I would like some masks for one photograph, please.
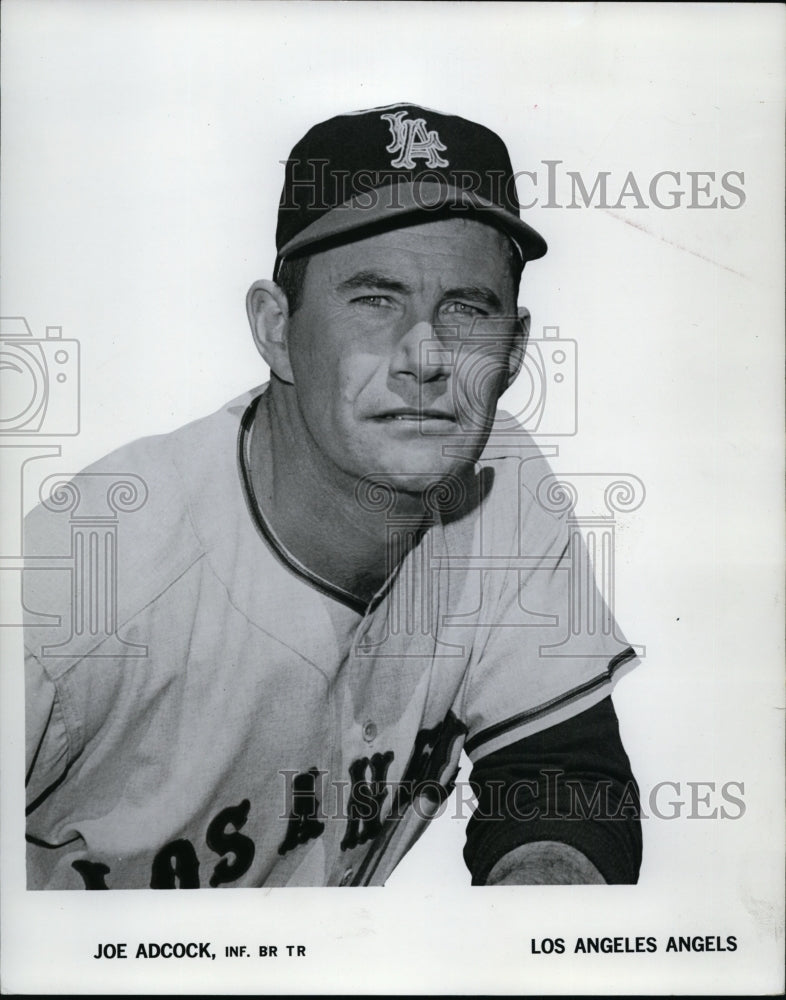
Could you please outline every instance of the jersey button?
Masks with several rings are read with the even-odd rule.
[[[370,743],[376,738],[378,730],[376,724],[372,721],[367,721],[363,727],[363,737],[365,741]]]
[[[340,886],[347,886],[351,881],[354,873],[352,868],[348,868],[340,880]]]

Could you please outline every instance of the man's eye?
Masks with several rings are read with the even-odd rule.
[[[350,301],[354,304],[358,304],[371,307],[372,308],[381,308],[389,305],[390,301],[387,296],[377,295],[366,295],[362,296],[356,297]]]
[[[483,316],[488,315],[487,311],[476,305],[464,302],[457,301],[446,303],[442,310],[449,314],[465,316]]]

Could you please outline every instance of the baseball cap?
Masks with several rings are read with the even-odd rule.
[[[445,211],[472,213],[507,234],[518,248],[524,261],[537,259],[547,252],[547,243],[537,231],[521,219],[510,155],[501,137],[481,124],[409,103],[402,103],[338,115],[312,127],[293,149],[285,165],[285,176],[278,214],[274,279],[282,260],[323,243],[389,226]]]

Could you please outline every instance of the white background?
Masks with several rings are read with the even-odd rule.
[[[41,460],[36,475],[73,471],[132,438],[177,427],[266,378],[247,329],[243,297],[250,282],[270,274],[283,160],[308,126],[342,111],[408,100],[483,122],[504,136],[516,169],[537,171],[542,202],[548,158],[592,181],[599,170],[609,171],[610,204],[631,170],[644,192],[658,170],[682,172],[683,207],[551,209],[537,206],[527,216],[551,244],[548,257],[527,266],[520,300],[533,312],[533,329],[552,324],[578,343],[579,435],[561,442],[558,471],[632,473],[646,485],[646,502],[617,521],[616,614],[630,640],[647,646],[642,666],[620,682],[615,697],[624,739],[645,799],[660,781],[679,782],[658,801],[685,801],[681,819],[644,821],[645,857],[638,887],[470,889],[461,857],[463,824],[445,814],[381,890],[208,891],[201,893],[24,893],[20,630],[3,631],[3,989],[21,992],[272,992],[759,993],[783,987],[782,375],[784,11],[778,5],[601,5],[68,2],[8,0],[3,6],[2,316],[24,315],[38,338],[50,324],[81,343],[81,435],[61,440],[62,458]],[[97,941],[211,940],[220,954],[215,962],[94,961]],[[657,936],[656,955],[532,955],[531,938],[586,935]],[[738,209],[689,209],[689,171],[744,172],[745,203]],[[690,781],[744,782],[745,815],[735,820],[690,818]],[[664,954],[670,934],[737,936],[734,954]],[[224,944],[306,944],[305,959],[224,959]],[[5,478],[6,511],[20,485]],[[23,504],[33,503],[37,480],[31,474]]]

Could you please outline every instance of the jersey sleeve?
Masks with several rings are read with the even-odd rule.
[[[482,589],[492,595],[487,604],[492,611],[478,629],[476,645],[464,684],[459,713],[469,729],[465,749],[473,763],[481,757],[574,716],[609,696],[616,679],[636,662],[636,653],[619,631],[611,611],[598,589],[586,544],[575,522],[568,517],[546,517],[542,510],[533,509],[521,518],[515,538],[497,532],[499,550],[488,560],[489,570],[482,574]]]
[[[56,786],[69,767],[69,739],[61,704],[55,686],[35,657],[27,655],[25,669],[26,792],[28,813],[32,813]]]
[[[73,627],[71,591],[72,583],[71,536],[69,517],[41,504],[27,515],[24,524],[25,568],[23,574],[25,712],[26,782],[27,811],[30,818],[29,832],[46,840],[46,832],[40,829],[40,807],[58,786],[67,770],[75,750],[66,717],[68,713],[58,689],[57,677],[74,659],[62,660],[50,654],[71,638]]]
[[[475,885],[485,884],[493,866],[506,854],[523,844],[550,840],[572,846],[590,860],[609,884],[632,884],[638,880],[642,854],[639,790],[620,736],[618,721],[611,701],[608,697],[568,720],[483,756],[473,768],[470,781],[479,803],[468,823],[464,857]]]

